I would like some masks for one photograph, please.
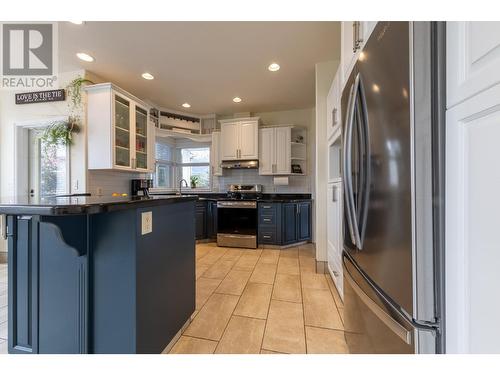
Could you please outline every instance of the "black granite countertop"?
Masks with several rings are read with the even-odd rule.
[[[311,201],[312,199],[311,194],[305,193],[294,194],[280,193],[264,193],[258,200],[259,202],[276,203],[289,203],[307,201]],[[210,201],[227,200],[228,198],[226,193],[212,193],[209,192],[205,193],[192,193],[198,197],[200,201]],[[164,195],[169,197],[169,194]],[[154,193],[152,194],[158,196]]]
[[[85,196],[37,198],[24,196],[9,198],[0,198],[0,214],[27,215],[45,215],[49,216],[68,215],[95,214],[105,212],[154,206],[181,202],[198,200],[197,195],[156,195],[149,198],[141,197],[103,197]]]

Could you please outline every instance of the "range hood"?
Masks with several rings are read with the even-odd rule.
[[[224,169],[254,169],[258,168],[259,164],[258,160],[238,160],[234,161],[222,161],[220,166]]]

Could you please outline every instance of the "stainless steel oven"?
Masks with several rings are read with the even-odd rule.
[[[218,246],[253,248],[257,248],[257,202],[254,200],[225,200],[217,202],[218,216],[217,242]]]

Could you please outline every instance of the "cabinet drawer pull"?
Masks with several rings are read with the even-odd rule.
[[[271,239],[271,236],[269,235],[263,235],[263,238],[266,239]]]
[[[271,219],[267,218],[264,218],[263,221],[266,222],[271,222]]]
[[[265,205],[267,206],[262,206],[263,209],[269,209],[273,207],[269,206]]]

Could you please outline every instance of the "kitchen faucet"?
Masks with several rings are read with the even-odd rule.
[[[181,195],[182,195],[182,185],[183,181],[185,183],[185,187],[188,187],[189,186],[186,180],[185,179],[181,179],[179,182],[179,192],[176,194]]]

